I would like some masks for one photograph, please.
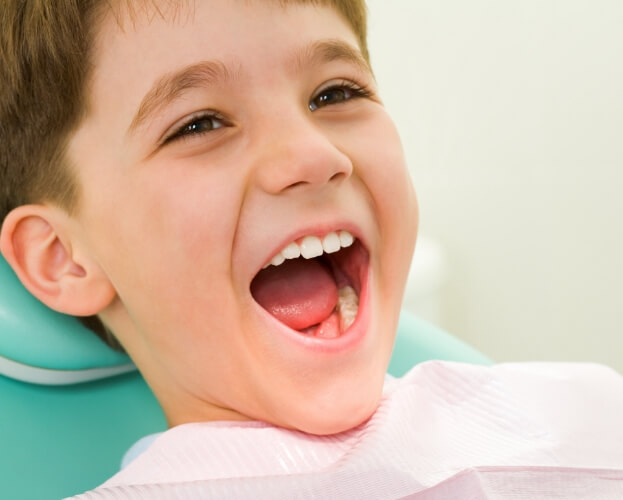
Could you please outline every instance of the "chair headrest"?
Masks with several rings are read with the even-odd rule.
[[[74,318],[52,311],[37,300],[24,288],[4,258],[0,255],[0,374],[26,382],[51,385],[60,385],[73,384],[107,377],[136,369],[127,355],[112,350],[95,335]]]

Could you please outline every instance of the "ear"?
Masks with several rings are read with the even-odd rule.
[[[75,316],[88,316],[98,314],[115,298],[116,292],[106,275],[97,263],[75,241],[76,234],[72,234],[72,222],[69,216],[63,211],[54,207],[43,205],[23,205],[12,210],[4,221],[0,235],[0,251],[28,291],[46,305],[56,311]]]

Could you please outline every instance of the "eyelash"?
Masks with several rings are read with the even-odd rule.
[[[368,98],[372,96],[370,89],[364,86],[361,86],[349,81],[343,81],[338,84],[332,85],[327,88],[322,90],[314,97],[312,99],[309,105],[309,108],[312,112],[323,107],[342,103],[353,99],[364,98]],[[334,92],[337,91],[341,91],[351,95],[335,103],[325,103],[321,105],[314,102],[321,96],[330,92]]]
[[[163,146],[173,141],[186,139],[195,136],[199,136],[227,126],[227,120],[220,114],[213,111],[202,111],[193,115],[163,140]],[[208,120],[212,121],[213,126],[215,121],[221,122],[219,126],[201,130],[189,130],[189,128],[195,126],[201,122],[209,121]]]
[[[162,141],[164,145],[175,141],[203,135],[227,126],[227,122],[225,118],[217,112],[209,111],[196,113],[192,116]],[[313,112],[324,107],[343,103],[352,99],[367,98],[371,97],[372,93],[367,87],[358,85],[352,82],[347,81],[343,81],[338,84],[332,85],[318,92],[311,100],[308,106],[309,110]],[[342,91],[342,98],[336,102],[315,102],[322,96],[335,91]],[[196,126],[200,123],[210,120],[212,123],[212,127],[200,130],[196,130]],[[215,121],[221,122],[219,126],[213,127]],[[195,127],[195,130],[191,130],[190,127]]]

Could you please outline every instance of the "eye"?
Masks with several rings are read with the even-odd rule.
[[[228,125],[224,117],[217,113],[213,112],[202,112],[192,115],[181,124],[172,128],[172,132],[166,134],[162,144],[166,144],[177,140],[199,136],[224,127]]]
[[[351,82],[341,82],[340,84],[334,85],[320,91],[313,97],[309,104],[309,108],[312,112],[323,107],[342,103],[349,100],[357,98],[367,97],[371,97],[371,92],[367,89]]]

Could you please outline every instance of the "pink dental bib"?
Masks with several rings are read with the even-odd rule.
[[[549,363],[504,364],[490,367],[444,362],[427,362],[417,366],[404,378],[387,381],[381,406],[369,421],[347,432],[330,436],[314,436],[257,422],[237,423],[230,422],[189,424],[173,428],[158,437],[148,450],[96,490],[74,497],[78,499],[207,498],[249,499],[254,498],[322,498],[351,499],[412,498],[420,500],[465,499],[473,500],[526,499],[623,499],[623,377],[600,365]]]

